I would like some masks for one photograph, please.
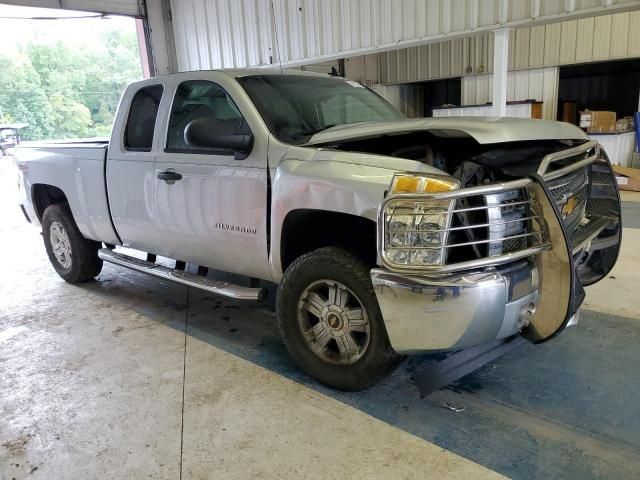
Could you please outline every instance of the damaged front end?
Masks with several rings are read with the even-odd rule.
[[[436,183],[434,188],[416,191],[409,180],[403,182],[412,188],[397,188],[397,182],[379,209],[378,228],[378,255],[381,268],[372,270],[372,280],[393,349],[403,353],[464,348],[520,333],[533,342],[543,342],[561,331],[575,318],[585,295],[583,286],[597,282],[611,270],[617,258],[621,237],[620,202],[614,176],[608,158],[595,142],[586,142],[579,146],[547,154],[534,171],[519,179],[461,188]]]

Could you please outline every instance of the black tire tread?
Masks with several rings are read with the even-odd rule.
[[[398,364],[401,358],[391,347],[376,299],[370,276],[370,270],[363,261],[351,253],[338,247],[324,247],[303,255],[296,259],[288,268],[278,288],[276,302],[276,309],[280,334],[288,351],[300,368],[307,373],[330,387],[345,391],[359,391],[364,390],[378,383],[392,372]],[[371,352],[374,357],[366,371],[347,381],[332,376],[328,374],[318,374],[317,369],[311,368],[296,355],[295,340],[288,336],[285,330],[283,315],[283,299],[295,295],[292,290],[299,287],[296,282],[298,272],[325,266],[329,264],[335,264],[337,268],[355,279],[375,301],[375,312],[368,312],[371,321],[377,322],[378,332],[381,336],[377,352]]]
[[[84,238],[76,224],[68,204],[63,203],[49,205],[45,210],[42,217],[43,238],[49,259],[59,276],[69,283],[78,283],[85,282],[94,278],[101,272],[103,262],[98,256],[98,251],[101,247],[101,243]],[[49,227],[54,220],[62,224],[71,242],[72,254],[72,261],[71,268],[67,271],[59,264],[52,250],[49,238]]]

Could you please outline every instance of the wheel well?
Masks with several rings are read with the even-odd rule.
[[[373,267],[376,263],[376,223],[369,219],[354,215],[337,212],[307,209],[300,209],[288,213],[283,223],[281,242],[281,262],[283,272],[299,256],[322,247],[331,246],[341,247],[355,255],[369,265]]]
[[[38,218],[41,221],[43,213],[47,207],[53,204],[68,203],[68,201],[63,191],[54,186],[43,184],[35,184],[32,188],[32,195],[34,208]]]

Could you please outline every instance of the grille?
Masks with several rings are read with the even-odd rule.
[[[584,215],[588,196],[589,167],[585,167],[558,178],[547,182],[548,187],[562,215],[563,220],[569,233],[572,233],[580,223]]]
[[[486,196],[486,202],[489,207],[488,214],[491,225],[488,230],[489,239],[498,239],[499,241],[489,244],[488,255],[495,256],[511,252],[518,249],[522,246],[526,249],[528,242],[526,235],[528,231],[529,208],[530,204],[524,188],[499,194]]]
[[[556,202],[566,201],[567,198],[574,195],[582,189],[588,183],[588,168],[583,168],[575,172],[572,172],[562,177],[552,180],[547,183],[551,193]]]
[[[607,186],[611,184],[611,176],[609,172],[606,172],[594,170],[592,172],[592,180],[593,184],[602,185],[607,185]]]
[[[502,249],[503,253],[508,253],[526,248],[527,248],[527,237],[521,237],[519,238],[514,238],[503,241]]]

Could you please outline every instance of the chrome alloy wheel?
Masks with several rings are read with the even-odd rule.
[[[316,355],[327,362],[341,364],[353,364],[363,356],[369,346],[370,338],[370,325],[366,310],[358,297],[342,283],[331,280],[320,280],[313,283],[303,291],[298,304],[298,320],[305,342]]]
[[[50,224],[50,243],[57,260],[62,267],[66,269],[70,268],[72,261],[72,250],[69,238],[63,226],[59,222],[55,221]]]

